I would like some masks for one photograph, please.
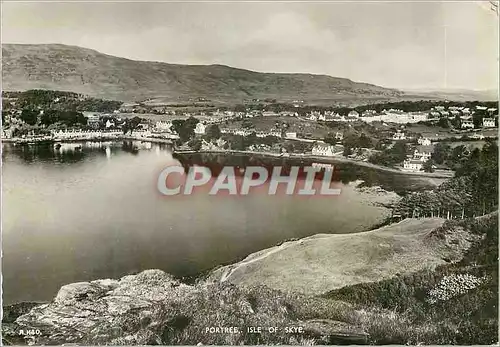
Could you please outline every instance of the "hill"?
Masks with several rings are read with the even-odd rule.
[[[498,90],[478,90],[456,89],[442,89],[438,90],[404,90],[409,94],[413,95],[418,96],[423,99],[431,98],[462,102],[465,101],[494,101],[498,100]]]
[[[262,284],[274,289],[316,295],[330,290],[360,283],[377,281],[394,276],[400,273],[413,272],[443,264],[450,260],[462,258],[462,251],[470,247],[471,237],[465,230],[458,230],[442,239],[433,238],[433,231],[443,225],[444,219],[438,218],[406,219],[399,223],[366,232],[350,234],[317,235],[299,240],[285,243],[279,246],[255,253],[238,263],[218,269],[211,274],[210,279],[216,282],[228,282],[239,285],[253,285]]]
[[[348,79],[323,75],[303,74],[263,73],[229,67],[222,65],[184,65],[145,61],[136,61],[104,54],[87,48],[57,44],[3,44],[2,48],[3,88],[8,91],[35,89],[46,89],[70,91],[110,99],[126,101],[136,101],[148,99],[159,99],[165,101],[177,101],[192,98],[207,98],[214,101],[233,102],[246,100],[271,98],[283,102],[296,100],[313,101],[324,100],[337,101],[390,100],[402,96],[402,92],[365,83],[354,82]]]

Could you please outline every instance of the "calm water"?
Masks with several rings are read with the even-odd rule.
[[[50,300],[63,284],[100,278],[115,278],[145,269],[158,268],[179,276],[193,275],[222,263],[230,262],[289,238],[302,237],[318,233],[349,233],[364,230],[382,219],[388,210],[373,203],[369,194],[361,192],[348,182],[357,179],[397,190],[410,187],[414,189],[425,187],[426,183],[414,178],[410,182],[406,177],[364,169],[351,165],[341,166],[342,194],[336,197],[294,197],[255,195],[243,197],[224,197],[201,194],[181,197],[161,197],[156,189],[158,173],[166,165],[180,160],[181,164],[213,162],[244,165],[257,159],[246,157],[206,156],[196,155],[173,158],[167,146],[143,143],[121,142],[117,143],[93,143],[65,144],[58,150],[51,145],[23,146],[4,144],[2,148],[3,168],[3,201],[2,208],[3,238],[3,287],[5,303],[34,300]]]

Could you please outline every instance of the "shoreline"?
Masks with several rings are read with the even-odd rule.
[[[33,145],[40,144],[49,144],[79,142],[101,142],[114,141],[129,140],[147,142],[156,143],[173,144],[173,141],[169,139],[151,138],[146,138],[135,136],[128,136],[125,135],[121,136],[106,137],[90,138],[85,138],[63,139],[51,139],[29,140],[14,138],[6,139],[2,137],[1,142],[19,144],[29,144]]]
[[[183,276],[178,276],[170,275],[176,280],[187,285],[195,285],[201,282],[208,280],[211,274],[222,268],[233,265],[236,265],[253,254],[265,251],[269,249],[275,248],[291,242],[299,242],[302,240],[316,237],[318,235],[337,235],[332,233],[320,233],[298,238],[293,237],[282,240],[274,244],[264,248],[236,258],[230,261],[220,263],[208,269],[197,272],[196,274]],[[36,300],[28,300],[26,301],[18,301],[7,304],[2,304],[2,308],[15,309],[19,306],[37,306],[46,304],[50,301]],[[357,234],[372,231],[388,225],[400,223],[400,221],[393,221],[391,217],[386,217],[383,221],[368,227],[364,230],[352,234]],[[149,269],[145,269],[140,271],[128,274],[129,275],[135,275]],[[94,280],[98,280],[101,278],[93,279]]]
[[[265,157],[300,159],[310,159],[329,164],[348,163],[378,170],[388,172],[404,175],[422,177],[448,179],[454,176],[454,171],[438,172],[422,172],[406,171],[381,165],[379,165],[359,160],[346,158],[342,156],[321,156],[303,153],[302,154],[290,153],[283,154],[271,152],[262,152],[243,150],[177,150],[173,147],[172,154],[238,154],[257,155]],[[6,139],[2,138],[0,142],[19,144],[23,145],[49,144],[79,142],[95,142],[118,141],[129,140],[173,145],[173,141],[169,139],[146,138],[131,136],[121,136],[117,137],[102,137],[91,139],[86,138],[66,139],[46,139],[35,141],[24,141],[21,139]]]
[[[433,178],[444,178],[446,179],[451,178],[455,175],[453,171],[437,173],[405,171],[385,166],[374,164],[368,162],[336,156],[332,157],[326,156],[320,156],[309,154],[292,154],[288,153],[286,155],[270,152],[263,152],[240,150],[202,150],[198,151],[190,150],[176,150],[174,148],[173,153],[174,154],[238,154],[259,155],[265,157],[301,159],[311,159],[330,164],[343,163],[348,163],[383,171],[405,175],[426,177]]]
[[[241,262],[253,254],[265,251],[265,250],[270,249],[281,246],[286,243],[293,242],[299,242],[304,239],[313,238],[318,235],[324,234],[327,235],[338,235],[334,233],[317,233],[319,234],[308,235],[310,236],[288,238],[280,241],[270,246],[250,253],[236,258],[230,261],[221,263],[214,266],[208,269],[204,270],[192,275],[186,276],[173,276],[181,282],[190,285],[194,285],[201,281],[209,279],[210,275],[221,268],[237,264]],[[402,221],[394,221],[392,217],[388,216],[381,221],[370,226],[365,230],[360,231],[352,233],[353,234],[368,232],[374,230],[393,224],[397,224]]]

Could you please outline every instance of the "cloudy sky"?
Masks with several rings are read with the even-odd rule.
[[[152,2],[148,3],[76,2],[3,2],[2,15],[2,42],[7,43],[60,43],[87,47],[109,54],[133,59],[188,64],[222,64],[259,71],[272,72],[303,72],[325,74],[402,89],[423,88],[431,89],[452,88],[478,89],[496,89],[498,85],[498,16],[491,10],[488,1],[470,2],[391,1],[379,2],[241,2]]]

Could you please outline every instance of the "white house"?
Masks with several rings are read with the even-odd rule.
[[[14,129],[8,128],[9,129],[2,128],[2,138],[4,138],[8,139],[12,138],[13,130]]]
[[[491,128],[495,127],[495,119],[493,118],[483,118],[483,127],[487,128]]]
[[[361,120],[367,123],[369,123],[377,121],[382,121],[382,117],[383,116],[374,114],[375,115],[368,115],[360,117]]]
[[[253,131],[246,129],[238,129],[234,131],[234,134],[237,135],[246,136],[250,135]]]
[[[292,139],[296,139],[297,137],[297,133],[295,132],[286,132],[285,134],[285,138]]]
[[[431,111],[429,114],[429,119],[434,119],[434,120],[439,118],[440,117],[440,113],[436,111]]]
[[[262,114],[263,117],[275,117],[279,116],[279,114],[275,112],[271,111],[264,111]]]
[[[348,117],[353,117],[357,118],[359,117],[359,113],[357,111],[353,110],[348,113]]]
[[[194,131],[196,135],[197,134],[201,135],[205,134],[206,129],[206,125],[200,122],[199,123],[198,122]]]
[[[346,118],[345,117],[338,114],[334,115],[331,119],[331,121],[338,122],[346,122]]]
[[[410,113],[410,117],[409,122],[412,123],[417,123],[421,121],[426,121],[428,117],[429,116],[425,113],[421,112],[413,112],[415,113]]]
[[[110,128],[111,126],[115,126],[115,123],[112,121],[108,119],[106,122],[105,126],[106,128]]]
[[[397,132],[393,134],[392,139],[396,141],[401,140],[406,140],[406,136],[404,132],[398,131]]]
[[[480,134],[473,134],[468,137],[475,139],[482,140],[486,137],[484,135]]]
[[[378,113],[374,110],[364,110],[366,111],[362,112],[361,117],[370,117],[375,115]]]
[[[270,136],[278,137],[281,138],[282,136],[281,131],[277,130],[271,130],[269,133]]]
[[[170,121],[158,121],[157,123],[156,121],[155,127],[157,130],[164,131],[170,131],[172,126],[172,122]]]
[[[83,112],[83,114],[87,119],[87,125],[91,126],[92,127],[98,127],[100,118],[99,114],[94,112]]]
[[[465,108],[461,110],[463,116],[470,116],[471,114],[471,112],[469,108]]]
[[[403,164],[403,169],[407,171],[421,171],[423,167],[423,162],[418,160],[405,160]]]
[[[312,155],[329,156],[334,156],[335,152],[335,146],[326,144],[324,143],[318,143],[313,147],[312,151]]]
[[[430,146],[431,144],[431,143],[430,139],[421,137],[417,141],[419,145],[426,146]]]
[[[322,163],[312,163],[311,166],[314,167],[315,167],[329,171],[334,170],[334,166],[332,164]]]
[[[469,120],[463,120],[461,124],[461,128],[464,129],[474,129],[474,125],[473,121]]]
[[[428,161],[431,157],[432,154],[434,150],[433,146],[425,145],[419,145],[414,151],[413,158],[414,160],[418,160],[424,162]]]

